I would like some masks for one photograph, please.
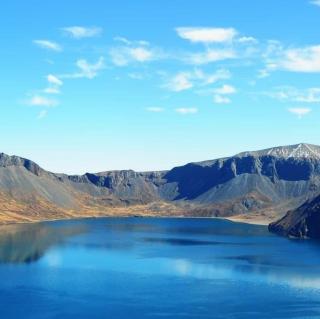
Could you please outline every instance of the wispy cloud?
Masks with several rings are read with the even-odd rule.
[[[186,72],[180,72],[175,75],[171,78],[166,81],[167,83],[163,86],[171,91],[178,92],[190,89],[195,86],[200,87],[208,85],[224,79],[228,79],[232,76],[229,71],[224,69],[219,69],[215,72],[211,73],[206,73],[202,70],[197,68],[192,71]]]
[[[203,52],[193,53],[186,54],[183,58],[183,60],[187,63],[197,65],[201,65],[219,61],[223,60],[236,58],[237,55],[233,49],[228,48],[226,49],[207,49],[207,50]]]
[[[149,107],[145,109],[149,112],[157,113],[160,113],[164,111],[164,108],[160,107]]]
[[[304,48],[292,49],[286,51],[283,60],[279,62],[279,66],[289,71],[300,72],[309,72],[311,73],[316,72],[320,72],[320,45],[316,46],[310,46]]]
[[[141,62],[149,61],[151,60],[153,55],[152,51],[147,49],[143,47],[135,47],[137,48],[132,48],[128,51],[129,53],[136,61]]]
[[[266,51],[264,55],[266,62],[266,66],[265,71],[269,72],[277,70],[282,70],[294,72],[311,73],[316,73],[320,72],[320,45],[301,47],[303,48],[295,48],[285,49],[280,43],[273,41],[273,43],[269,44]]]
[[[123,43],[124,44],[128,46],[132,45],[135,46],[149,46],[150,44],[149,42],[144,40],[132,41],[124,37],[118,36],[117,36],[113,38],[114,41]]]
[[[176,31],[179,37],[183,39],[188,40],[192,42],[211,43],[218,43],[229,42],[234,38],[237,33],[236,29],[230,28],[220,28],[200,27],[177,27]]]
[[[44,89],[43,92],[43,93],[50,94],[60,94],[60,89],[57,87],[48,87]]]
[[[47,77],[47,81],[51,84],[59,86],[62,86],[63,84],[63,83],[58,77],[51,74],[50,73]]]
[[[235,87],[234,87],[230,85],[224,85],[220,87],[215,89],[214,90],[215,93],[225,95],[232,94],[236,93],[236,91]]]
[[[193,83],[191,81],[192,77],[191,73],[185,72],[180,72],[177,74],[172,78],[170,80],[166,85],[167,88],[172,91],[177,92],[187,90],[193,87]]]
[[[275,91],[271,92],[268,92],[265,94],[275,99],[282,101],[298,102],[307,103],[319,103],[320,101],[320,87],[309,88],[305,89],[298,89],[294,87],[287,86],[283,87],[278,87]]]
[[[221,80],[225,80],[231,78],[231,74],[229,70],[225,69],[219,69],[216,71],[212,73],[205,73],[200,69],[195,69],[195,74],[197,79],[200,80],[200,85],[202,86],[212,84],[217,82]]]
[[[35,95],[31,97],[31,98],[28,102],[29,105],[34,106],[51,107],[57,106],[59,104],[57,100],[52,99],[39,95]]]
[[[71,74],[63,74],[59,76],[62,78],[83,78],[92,79],[96,77],[101,70],[105,68],[104,59],[103,57],[100,57],[96,63],[90,63],[85,59],[80,59],[76,61],[76,66],[78,67],[79,71]]]
[[[160,58],[160,54],[157,50],[149,48],[150,47],[140,46],[121,46],[119,47],[114,47],[110,49],[109,53],[112,61],[114,65],[119,66],[127,66],[128,64],[133,62],[137,62],[141,63],[159,59]]]
[[[243,36],[239,38],[236,40],[240,43],[256,43],[259,41],[256,38],[248,36]]]
[[[189,107],[191,108],[179,108],[175,109],[176,112],[182,115],[194,114],[198,113],[198,109],[193,107]]]
[[[299,108],[289,108],[288,111],[298,116],[298,118],[301,118],[306,115],[312,111],[310,108],[306,108],[303,107]]]
[[[214,103],[219,104],[227,104],[231,103],[231,100],[227,95],[235,94],[237,92],[236,88],[230,85],[226,85],[226,84],[218,88],[213,89],[214,97],[213,96]]]
[[[258,76],[256,76],[260,79],[266,78],[270,76],[270,71],[266,68],[258,70]]]
[[[124,37],[118,36],[116,37],[114,37],[113,40],[119,42],[123,43],[127,45],[129,45],[133,42]]]
[[[43,92],[47,94],[59,94],[60,92],[60,88],[63,84],[63,83],[57,76],[50,74],[47,76],[48,86],[48,87],[44,89],[44,91]]]
[[[37,119],[40,119],[38,120],[42,119],[47,116],[48,113],[47,110],[44,110],[40,111],[37,117]]]
[[[96,27],[90,27],[77,26],[73,26],[69,27],[65,27],[61,30],[69,36],[75,39],[80,39],[85,38],[96,37],[100,35],[101,35],[102,31],[103,31],[102,28]]]
[[[227,104],[231,103],[231,99],[228,97],[222,95],[216,94],[215,94],[213,98],[214,103],[219,104]]]
[[[320,0],[314,0],[309,2],[312,4],[320,7]]]
[[[32,42],[41,48],[58,52],[62,51],[62,47],[57,43],[52,41],[46,40],[35,40]]]

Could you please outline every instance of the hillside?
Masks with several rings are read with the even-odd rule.
[[[296,209],[288,212],[285,216],[278,221],[274,222],[269,225],[269,231],[285,236],[299,238],[313,238],[320,239],[320,195],[315,198],[307,201],[302,205]]]
[[[250,219],[274,220],[284,215],[287,211],[298,207],[307,200],[316,196],[320,189],[320,147],[308,144],[300,144],[250,152],[244,152],[231,157],[189,164],[166,171],[158,172],[135,172],[131,170],[113,171],[80,175],[54,174],[43,169],[30,160],[0,153],[0,220],[4,223],[19,221],[30,221],[47,219],[110,215],[214,216]]]

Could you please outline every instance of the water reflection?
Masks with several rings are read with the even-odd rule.
[[[51,227],[43,223],[37,223],[35,224],[26,224],[2,226],[0,228],[0,263],[30,263],[39,260],[45,253],[47,249],[54,245],[63,241],[65,237],[71,236],[85,232],[86,228],[84,225],[78,226]]]
[[[29,263],[37,261],[42,258],[42,265],[60,267],[92,269],[154,275],[164,275],[188,277],[200,279],[239,279],[248,281],[290,285],[296,287],[313,288],[320,287],[320,271],[318,267],[320,260],[317,243],[300,243],[269,235],[264,227],[237,224],[218,220],[165,220],[149,219],[144,221],[131,219],[103,219],[99,220],[84,220],[76,222],[44,223],[6,226],[0,227],[0,263]],[[304,257],[296,259],[296,254]],[[82,234],[85,236],[73,236]]]
[[[188,277],[211,280],[224,279],[241,279],[243,281],[247,281],[255,283],[264,282],[270,284],[283,286],[284,285],[290,286],[296,288],[306,288],[320,291],[320,277],[319,272],[309,272],[305,273],[300,271],[289,269],[278,269],[267,267],[264,265],[257,266],[225,265],[220,265],[198,264],[186,259],[177,259],[175,260],[167,261],[170,268],[178,275],[184,277]]]
[[[22,304],[27,310],[17,314],[19,307],[6,307],[4,318],[43,318],[44,311],[52,314],[45,318],[100,318],[91,315],[106,313],[113,318],[126,318],[129,312],[131,318],[148,318],[165,315],[171,318],[188,317],[197,318],[236,318],[246,319],[303,318],[320,317],[320,264],[319,243],[310,241],[294,241],[268,234],[266,227],[238,224],[220,220],[164,219],[112,219],[93,219],[0,227],[0,300],[5,304]],[[64,311],[70,311],[68,316]]]
[[[254,243],[247,243],[231,242],[221,241],[199,240],[194,239],[178,238],[169,238],[161,237],[163,238],[155,237],[147,237],[142,239],[144,242],[149,243],[162,244],[166,245],[181,246],[198,246],[225,245],[230,245],[234,246],[239,245],[254,245]]]
[[[152,218],[137,222],[136,220],[128,218],[126,221],[124,218],[123,222],[111,222],[106,225],[109,230],[117,232],[124,232],[126,233],[131,232],[150,233],[155,234],[159,233],[178,234],[201,235],[231,235],[244,237],[259,236],[271,236],[264,225],[262,226],[236,223],[224,220],[208,218],[189,218],[184,219],[180,218],[173,218],[165,219],[167,218],[154,219]]]

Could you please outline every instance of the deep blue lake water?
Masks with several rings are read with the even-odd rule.
[[[320,318],[320,242],[289,240],[268,233],[266,227],[240,224],[214,219],[200,219],[105,218],[50,222],[30,225],[0,227],[0,294],[1,318],[242,318]]]

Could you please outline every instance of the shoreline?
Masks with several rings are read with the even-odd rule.
[[[272,221],[273,220],[259,219],[242,218],[235,216],[237,217],[225,217],[221,219],[229,220],[233,222],[239,223],[243,223],[253,225],[268,226]]]
[[[169,216],[164,215],[158,216],[150,214],[151,215],[113,215],[107,214],[109,215],[90,215],[86,216],[58,218],[48,219],[29,221],[20,221],[5,223],[0,223],[0,228],[7,226],[18,225],[24,225],[40,223],[48,222],[63,221],[68,221],[86,219],[114,218],[124,219],[127,218],[146,218],[146,219],[150,218],[165,219],[163,218],[170,219],[217,219],[230,221],[235,223],[239,223],[252,225],[263,226],[267,226],[272,222],[266,219],[252,218],[235,216],[225,217],[221,217],[209,216],[207,217],[193,216],[175,215],[177,216],[167,215]]]

